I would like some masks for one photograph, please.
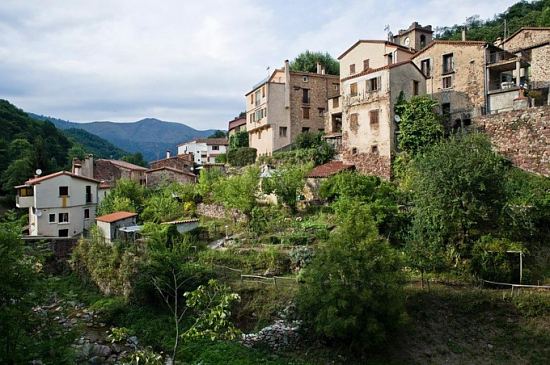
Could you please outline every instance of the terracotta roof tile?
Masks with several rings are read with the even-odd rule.
[[[246,117],[238,117],[233,120],[229,122],[228,129],[229,130],[233,129],[246,124]]]
[[[116,160],[104,159],[104,161],[108,161],[112,164],[116,166],[132,170],[143,171],[147,170],[147,168],[137,165],[124,161],[120,160]]]
[[[27,185],[33,185],[38,184],[43,181],[60,176],[64,175],[72,177],[90,181],[92,182],[99,183],[100,181],[98,180],[83,176],[74,174],[70,172],[66,171],[61,171],[54,173],[40,177],[35,178],[27,180],[25,183]]]
[[[116,212],[109,214],[97,217],[96,218],[97,222],[98,221],[109,223],[112,223],[120,220],[129,218],[137,216],[137,213],[135,213],[124,211],[118,211],[120,212]]]
[[[316,167],[308,174],[308,178],[323,178],[328,177],[343,171],[353,169],[354,165],[345,164],[341,161],[331,161],[327,163]]]
[[[414,66],[418,69],[418,67],[415,63],[410,60],[405,60],[407,61],[403,61],[396,63],[392,64],[373,69],[368,69],[350,76],[341,79],[341,81],[345,81],[358,77],[366,75],[387,69],[391,69],[397,67],[408,64],[412,64]],[[421,73],[420,69],[419,70]]]

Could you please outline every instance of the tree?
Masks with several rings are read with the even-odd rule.
[[[155,193],[148,198],[145,202],[141,217],[144,221],[148,221],[156,223],[160,223],[174,220],[182,217],[184,213],[183,204],[174,198],[168,188]]]
[[[221,204],[230,209],[236,209],[247,215],[249,215],[252,210],[256,205],[256,200],[258,189],[260,172],[258,167],[254,166],[250,166],[245,169],[241,175],[236,175],[223,179],[218,180],[214,185],[213,194],[214,201]]]
[[[288,206],[292,211],[296,211],[297,198],[304,187],[306,174],[310,171],[312,167],[310,163],[303,165],[289,165],[278,168],[271,177],[265,178],[262,182],[262,190],[266,193],[274,193],[277,197],[279,203]]]
[[[147,166],[147,162],[145,161],[141,152],[135,152],[137,153],[127,155],[122,157],[122,160],[136,165],[145,167]]]
[[[396,113],[400,118],[399,124],[398,145],[401,150],[414,156],[438,141],[443,137],[444,129],[439,116],[435,111],[436,106],[438,105],[436,101],[426,96],[418,96],[412,98],[408,101],[403,101],[396,105]]]
[[[224,131],[220,130],[217,130],[207,138],[225,138],[227,135],[228,134]]]
[[[235,149],[243,147],[249,147],[249,136],[247,131],[241,131],[237,132],[229,138],[229,148],[231,149]]]
[[[200,172],[197,185],[195,190],[204,200],[208,200],[213,190],[214,185],[218,180],[222,178],[223,174],[222,170],[219,168],[202,168]]]
[[[327,243],[320,246],[311,264],[304,269],[303,283],[300,287],[297,299],[299,313],[306,323],[319,335],[331,341],[345,343],[355,349],[360,350],[379,344],[400,324],[404,311],[404,300],[402,290],[401,262],[397,254],[386,241],[378,237],[374,223],[367,207],[357,202],[349,202],[345,210],[340,211],[337,217],[340,223],[338,230],[334,232]]]
[[[128,211],[140,213],[143,209],[146,191],[145,188],[135,181],[127,179],[121,179],[117,181],[116,185],[102,201],[98,208],[98,215],[102,215],[112,213],[118,211]]]
[[[415,245],[422,245],[430,249],[416,250],[416,252],[429,252],[433,258],[444,253],[448,258],[447,262],[456,266],[461,265],[462,258],[470,255],[472,243],[479,235],[496,229],[499,215],[504,202],[503,184],[506,168],[503,159],[492,150],[490,143],[485,135],[475,134],[456,135],[445,141],[440,142],[413,161],[410,171],[412,192],[412,228],[411,239]]]
[[[327,74],[335,75],[339,75],[339,65],[338,61],[333,58],[329,53],[313,52],[307,50],[297,56],[294,60],[290,62],[290,68],[292,71],[313,72],[317,72],[317,63],[320,63],[324,67]]]
[[[257,151],[255,148],[245,147],[241,147],[234,149],[230,149],[227,154],[227,159],[229,163],[233,166],[237,166],[241,167],[252,164],[256,161]]]

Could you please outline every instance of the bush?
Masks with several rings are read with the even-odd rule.
[[[304,232],[293,232],[291,233],[287,233],[281,236],[281,243],[285,245],[295,246],[306,245],[312,241],[312,237],[306,233]]]
[[[125,299],[122,297],[106,297],[108,298],[103,298],[97,301],[88,308],[101,316],[102,320],[106,322],[111,323],[123,313],[126,309],[127,305]]]
[[[296,247],[291,250],[289,254],[292,265],[297,268],[303,268],[312,262],[315,254],[314,250],[310,247],[306,247]]]
[[[232,149],[228,151],[227,156],[227,160],[231,165],[240,167],[252,164],[256,161],[257,151],[255,148],[245,147],[240,148]]]
[[[513,268],[511,262],[511,254],[506,251],[523,251],[521,245],[512,242],[506,239],[493,238],[490,234],[482,237],[474,244],[472,252],[472,263],[471,267],[474,274],[483,279],[501,282],[512,283],[514,277]]]

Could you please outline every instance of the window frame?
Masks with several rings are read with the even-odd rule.
[[[445,90],[452,89],[453,87],[453,80],[452,75],[442,76],[442,89]],[[447,86],[445,86],[446,82],[446,80],[449,80],[449,85]]]
[[[57,223],[56,216],[56,214],[54,213],[49,213],[48,218],[48,223],[53,224]],[[53,215],[53,219],[52,221],[52,217]]]
[[[59,193],[59,197],[68,197],[69,195],[69,186],[59,186],[58,188]],[[66,190],[66,194],[63,194],[61,189]]]
[[[350,96],[353,97],[357,96],[358,94],[357,82],[353,82],[355,83],[350,83]]]
[[[58,224],[70,224],[70,221],[69,212],[59,212],[58,215]],[[65,215],[66,217],[67,220],[62,219]]]

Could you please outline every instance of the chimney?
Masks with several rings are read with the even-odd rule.
[[[463,27],[462,30],[462,41],[466,41],[466,27]]]
[[[76,175],[81,176],[81,164],[79,163],[74,163],[73,166],[73,173]]]
[[[284,93],[285,103],[284,105],[286,109],[290,108],[290,70],[289,61],[285,60],[284,64],[285,78],[285,86]]]
[[[79,175],[87,177],[94,178],[94,162],[93,155],[89,153],[82,162],[81,166],[80,173]]]
[[[169,159],[171,154],[170,150],[166,150],[166,159]]]
[[[322,66],[320,62],[317,62],[316,65],[316,73],[318,74],[322,74]]]

